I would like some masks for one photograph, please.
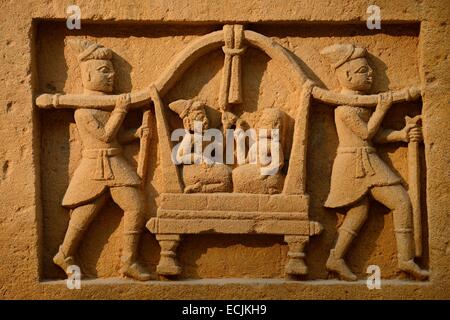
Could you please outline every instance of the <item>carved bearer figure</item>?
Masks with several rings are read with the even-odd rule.
[[[339,106],[335,109],[335,120],[339,141],[339,145],[332,172],[330,192],[324,206],[331,208],[347,207],[348,211],[342,225],[339,230],[339,234],[335,247],[331,251],[325,267],[330,271],[335,272],[343,279],[353,281],[357,278],[348,267],[344,261],[344,257],[351,243],[366,220],[368,216],[370,196],[393,211],[393,215],[398,257],[398,266],[399,270],[406,272],[419,279],[426,279],[429,275],[428,271],[422,270],[414,261],[414,246],[412,213],[411,202],[407,192],[401,184],[401,179],[377,155],[374,143],[386,143],[400,141],[420,141],[422,137],[421,128],[414,124],[408,124],[400,131],[385,129],[381,127],[382,120],[392,104],[392,94],[388,92],[379,96],[378,103],[374,112],[366,108],[343,105]],[[373,79],[373,72],[366,59],[366,49],[349,44],[330,46],[320,51],[331,63],[342,89],[341,93],[349,95],[354,94],[366,94],[371,87]]]
[[[78,131],[82,141],[82,159],[72,178],[61,205],[72,209],[70,222],[63,242],[53,260],[60,267],[67,272],[67,268],[71,265],[76,265],[74,257],[78,246],[90,223],[109,197],[124,211],[124,227],[122,261],[121,271],[123,275],[144,281],[152,277],[138,262],[138,248],[139,240],[145,224],[143,203],[143,196],[139,188],[140,179],[133,168],[126,160],[122,154],[121,146],[118,135],[122,123],[127,113],[130,102],[130,95],[120,95],[116,102],[114,110],[110,112],[91,108],[78,108],[74,115]],[[78,52],[78,60],[80,64],[84,95],[103,95],[111,93],[113,89],[114,71],[112,61],[112,51],[100,45],[84,40],[71,42]],[[142,128],[124,135],[124,140],[138,139],[143,131],[149,128]]]

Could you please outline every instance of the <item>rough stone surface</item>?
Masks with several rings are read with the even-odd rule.
[[[448,136],[450,125],[449,6],[445,0],[405,1],[378,1],[382,14],[381,30],[366,29],[368,1],[227,1],[81,1],[81,30],[68,30],[65,23],[67,7],[72,1],[28,1],[1,1],[0,8],[6,18],[0,21],[1,90],[0,100],[0,299],[194,299],[199,298],[228,299],[449,299],[450,237],[450,140]],[[123,210],[109,198],[89,226],[77,251],[77,258],[82,269],[90,278],[82,281],[82,290],[69,290],[64,280],[66,275],[52,260],[64,239],[70,219],[69,209],[60,205],[81,158],[83,147],[73,108],[39,108],[36,98],[42,94],[83,94],[82,69],[76,55],[68,44],[69,40],[86,39],[111,50],[115,73],[114,94],[131,93],[131,106],[121,127],[134,128],[141,126],[142,114],[136,105],[143,96],[156,106],[160,94],[169,130],[186,127],[183,117],[169,109],[169,104],[180,99],[194,99],[202,102],[210,128],[220,128],[225,124],[220,108],[240,92],[235,86],[225,97],[220,94],[223,87],[224,54],[219,46],[191,64],[167,90],[156,83],[179,53],[201,37],[223,29],[223,25],[244,25],[243,29],[263,35],[283,47],[302,72],[320,88],[339,93],[342,87],[327,58],[319,53],[330,45],[351,43],[367,49],[366,59],[374,72],[374,82],[367,95],[419,86],[423,99],[393,104],[382,121],[383,127],[400,130],[405,126],[405,116],[422,115],[423,143],[419,145],[422,235],[423,255],[415,261],[430,273],[429,280],[421,281],[398,271],[395,231],[392,211],[370,198],[368,218],[349,248],[345,261],[359,280],[352,282],[328,277],[327,262],[348,208],[331,209],[323,207],[330,192],[331,176],[339,142],[336,130],[334,106],[321,100],[293,75],[288,66],[249,46],[240,57],[241,74],[230,76],[227,81],[233,85],[240,82],[243,102],[227,106],[246,126],[258,128],[260,110],[277,107],[284,114],[281,141],[285,165],[280,171],[283,176],[297,173],[298,190],[276,190],[274,196],[265,188],[254,187],[258,194],[231,193],[228,179],[226,189],[201,188],[191,193],[172,183],[168,193],[166,176],[181,169],[168,167],[163,154],[164,125],[158,112],[153,109],[149,137],[147,182],[143,191],[146,207],[142,214],[147,226],[141,237],[138,258],[151,274],[169,275],[174,269],[178,280],[142,282],[122,277],[125,250]],[[397,142],[376,147],[378,155],[408,187],[408,144]],[[381,267],[382,290],[367,290],[366,269],[370,264]],[[123,156],[132,168],[139,167],[141,145],[137,141],[124,146]],[[296,141],[294,132],[301,132],[301,103],[308,94],[312,94],[306,131]],[[186,230],[180,239],[163,230],[170,219],[179,219],[176,230]],[[284,277],[303,273],[303,259],[291,256],[304,253],[308,271],[301,279]],[[288,167],[294,151],[300,156],[298,167]],[[176,252],[177,261],[173,262],[167,252]],[[200,184],[214,180],[200,178]],[[207,220],[208,215],[223,218]]]

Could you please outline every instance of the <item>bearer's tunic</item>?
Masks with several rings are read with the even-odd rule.
[[[347,106],[341,106],[335,109],[335,120],[339,141],[339,145],[333,166],[331,180],[330,192],[325,203],[325,207],[335,208],[349,205],[359,200],[369,191],[371,187],[378,186],[394,185],[401,183],[401,178],[394,173],[387,164],[380,159],[370,141],[363,139],[363,129],[360,125],[362,120],[366,125],[372,113],[366,109]]]
[[[77,109],[75,112],[75,119],[80,137],[82,141],[82,158],[80,163],[74,173],[68,188],[62,202],[62,206],[73,207],[90,202],[101,194],[107,187],[126,186],[136,186],[140,184],[140,179],[137,175],[134,168],[129,164],[122,154],[122,149],[115,135],[109,141],[105,141],[105,126],[108,121],[115,121],[121,123],[120,117],[126,116],[123,114],[92,109]]]

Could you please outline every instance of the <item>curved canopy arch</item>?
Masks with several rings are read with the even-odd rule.
[[[165,95],[181,77],[186,70],[199,58],[208,53],[220,48],[224,45],[224,31],[220,30],[203,36],[192,42],[174,58],[173,62],[168,66],[166,71],[153,83],[161,96]],[[273,60],[280,65],[287,66],[287,70],[290,71],[290,78],[300,86],[308,79],[298,65],[285,49],[267,37],[253,31],[245,30],[244,35],[247,44],[259,49],[265,53]]]

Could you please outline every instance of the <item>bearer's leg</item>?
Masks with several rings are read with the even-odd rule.
[[[53,262],[64,270],[69,276],[68,267],[71,265],[78,265],[75,261],[74,256],[85,232],[101,207],[104,203],[107,197],[105,193],[94,200],[92,203],[80,206],[72,210],[71,216],[66,234],[57,254],[53,257]]]
[[[421,269],[414,261],[414,245],[411,203],[408,194],[402,185],[393,185],[373,188],[371,192],[373,197],[378,201],[387,207],[392,210],[395,233],[397,245],[398,263],[399,269],[408,273],[419,279],[426,279],[429,275],[428,271]]]
[[[123,187],[114,187],[110,189],[111,195],[114,201],[124,212],[124,240],[122,256],[122,274],[125,276],[131,277],[137,280],[144,281],[150,280],[152,277],[150,273],[138,262],[138,250],[140,237],[144,229],[145,222],[144,209],[143,202],[144,204],[143,196],[140,190],[135,187],[125,186]]]
[[[330,250],[330,255],[327,261],[326,266],[327,270],[338,273],[343,280],[354,281],[358,279],[347,266],[344,260],[345,255],[352,241],[368,217],[368,199],[366,197],[351,208],[347,212],[342,225],[339,230],[339,235],[334,249]]]

